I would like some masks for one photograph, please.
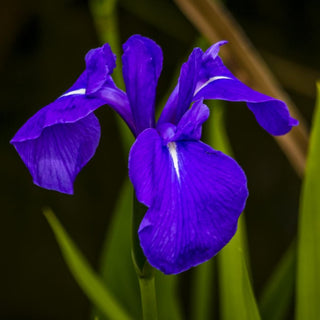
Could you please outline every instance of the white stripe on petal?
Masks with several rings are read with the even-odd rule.
[[[209,79],[209,80],[204,83],[198,88],[195,91],[194,95],[195,95],[202,89],[210,83],[215,81],[218,80],[225,79],[229,79],[231,80],[232,78],[224,76],[215,76],[210,78]]]
[[[180,176],[178,160],[177,150],[177,146],[175,142],[169,142],[167,145],[169,152],[173,162],[174,168],[176,172],[178,178],[180,181]]]
[[[74,90],[66,93],[61,96],[60,95],[60,99],[62,97],[73,95],[84,95],[86,93],[86,89],[84,88],[79,88],[81,89]]]

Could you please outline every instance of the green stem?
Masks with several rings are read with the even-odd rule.
[[[139,284],[140,288],[141,298],[143,317],[144,320],[156,320],[157,318],[157,308],[156,299],[155,284],[155,280],[154,273],[151,277],[145,278],[139,276]],[[152,268],[151,266],[148,267]]]
[[[142,219],[146,212],[147,208],[143,205],[139,203],[134,194],[134,198],[132,229],[132,257],[138,278],[139,282],[141,298],[143,316],[143,320],[154,320],[158,319],[157,314],[156,291],[155,290],[155,276],[154,269],[147,261],[143,253],[141,248],[140,243],[138,236],[138,229]]]
[[[117,56],[117,67],[114,71],[112,76],[120,90],[125,88],[122,76],[121,69],[121,60],[120,58],[121,54],[118,28],[117,21],[117,0],[91,0],[89,3],[99,39],[101,43],[107,43],[111,46],[112,50]],[[121,135],[123,147],[126,154],[128,153],[130,148],[133,143],[133,137],[130,130],[121,118],[117,117],[120,135]]]
[[[214,260],[212,259],[194,268],[192,282],[192,288],[191,292],[192,296],[191,315],[191,320],[206,319],[213,319],[213,305],[212,301],[214,301],[214,288],[213,284],[214,278]]]
[[[116,10],[117,4],[117,0],[90,0],[90,6],[99,39],[101,43],[109,43],[113,51],[116,55],[118,60],[117,61],[118,68],[115,69],[113,73],[113,77],[117,85],[122,89],[124,88],[123,78],[121,72],[120,47],[118,27]]]

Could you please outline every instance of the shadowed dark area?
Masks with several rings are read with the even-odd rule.
[[[100,46],[87,1],[83,0],[73,0],[23,1],[15,0],[0,3],[0,90],[1,94],[0,125],[1,182],[0,187],[1,218],[0,237],[0,283],[0,320],[40,320],[89,319],[90,304],[72,277],[63,260],[53,235],[41,211],[43,207],[51,207],[73,239],[94,267],[98,266],[99,254],[117,194],[123,180],[127,173],[127,157],[122,148],[115,113],[107,106],[102,107],[96,112],[102,128],[101,141],[95,156],[82,171],[76,179],[74,196],[69,196],[41,189],[33,184],[29,173],[9,141],[24,122],[39,109],[54,100],[72,84],[84,68],[84,55],[89,49]],[[237,160],[247,174],[250,194],[246,210],[249,243],[254,283],[258,293],[274,266],[296,234],[300,182],[287,160],[273,139],[259,127],[250,111],[242,104],[227,104],[227,127]],[[319,6],[316,0],[299,1],[279,0],[229,0],[225,3],[296,103],[304,117],[310,122],[313,110],[315,89],[314,80],[320,75],[319,44]],[[151,12],[149,8],[132,8],[128,1],[122,0],[119,7],[119,23],[122,43],[132,34],[139,33],[152,38],[161,45],[164,52],[164,69],[159,82],[158,101],[166,93],[176,69],[190,52],[198,33],[169,0],[161,0],[170,6],[170,12]]]

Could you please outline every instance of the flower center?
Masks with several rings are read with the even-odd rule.
[[[164,141],[165,143],[169,142],[173,139],[176,132],[176,126],[170,123],[164,123],[157,126],[157,130]]]
[[[174,168],[178,178],[179,181],[180,179],[179,165],[178,161],[177,146],[175,142],[169,142],[167,145],[170,155],[172,159]]]
[[[79,88],[81,89],[77,89],[66,93],[59,97],[59,98],[72,95],[84,95],[86,93],[86,89],[84,88]]]

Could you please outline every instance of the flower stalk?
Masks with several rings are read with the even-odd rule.
[[[147,262],[146,258],[143,253],[141,248],[138,236],[138,229],[147,209],[143,204],[139,203],[134,194],[133,201],[134,205],[133,206],[132,233],[132,257],[136,272],[138,277],[141,297],[142,310],[143,316],[143,320],[158,320],[157,313],[156,293],[155,288],[155,277],[154,268]]]

